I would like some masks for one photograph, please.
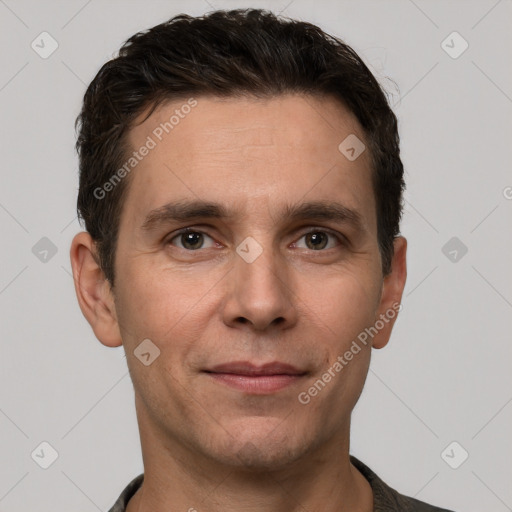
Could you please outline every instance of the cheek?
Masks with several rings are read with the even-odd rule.
[[[358,272],[356,273],[346,269],[325,276],[320,280],[321,286],[313,279],[305,280],[301,296],[309,312],[309,317],[313,316],[316,323],[330,333],[329,338],[334,341],[337,350],[342,349],[346,344],[350,344],[364,328],[373,323],[379,302],[379,293],[378,280],[372,279],[370,268],[366,274]]]
[[[145,338],[154,339],[157,344],[162,343],[185,329],[189,332],[199,329],[201,321],[198,317],[198,313],[208,307],[208,296],[212,286],[217,280],[212,281],[212,276],[199,276],[195,274],[166,271],[153,272],[149,268],[139,267],[135,264],[129,268],[124,268],[123,278],[118,280],[120,286],[116,293],[116,308],[119,324],[126,337],[122,336],[125,342],[131,343],[128,338],[132,338],[134,343]]]
[[[352,410],[360,395],[367,375],[371,354],[371,345],[359,342],[358,337],[365,328],[373,324],[379,297],[379,290],[374,281],[366,276],[363,279],[360,273],[338,272],[326,281],[321,290],[310,296],[310,309],[315,312],[319,327],[323,326],[324,337],[321,346],[323,362],[311,386],[320,380],[325,383],[325,389],[318,393],[318,400],[313,399],[315,413],[332,426],[342,417],[325,413],[336,409],[345,414]]]

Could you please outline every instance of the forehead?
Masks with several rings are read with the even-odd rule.
[[[138,151],[145,146],[149,147],[132,172],[123,210],[128,222],[140,224],[149,211],[176,200],[199,200],[223,204],[246,215],[264,206],[267,211],[280,210],[279,204],[296,204],[301,201],[325,200],[338,201],[359,212],[371,231],[375,226],[375,206],[371,181],[370,154],[366,149],[356,160],[350,161],[338,148],[350,136],[364,143],[364,133],[357,120],[344,105],[334,98],[296,95],[284,95],[266,99],[248,98],[223,98],[202,96],[167,102],[159,107],[144,121],[133,127],[127,137],[132,151]]]

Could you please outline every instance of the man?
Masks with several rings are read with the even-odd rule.
[[[385,347],[397,316],[406,279],[406,240],[399,235],[404,170],[400,160],[396,119],[377,81],[352,49],[311,24],[282,19],[262,10],[217,11],[198,19],[182,15],[127,40],[118,57],[105,64],[87,89],[79,119],[80,186],[77,207],[88,231],[76,234],[70,250],[78,301],[97,338],[107,347],[124,346],[133,386],[145,470],[124,491],[110,512],[216,511],[429,511],[442,510],[400,495],[349,453],[350,416],[362,390],[370,362],[371,349]]]

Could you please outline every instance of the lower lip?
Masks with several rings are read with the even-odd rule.
[[[257,394],[262,394],[274,392],[281,390],[301,379],[302,375],[289,375],[283,374],[259,376],[253,376],[234,374],[210,373],[208,374],[217,381],[236,389],[250,393]]]

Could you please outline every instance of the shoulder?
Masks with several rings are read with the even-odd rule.
[[[108,512],[125,512],[128,503],[131,498],[141,486],[144,478],[144,474],[142,473],[133,479],[124,489],[115,503],[112,507]]]
[[[374,512],[454,512],[431,505],[413,498],[402,495],[382,481],[372,470],[356,458],[350,455],[351,462],[363,475],[368,481],[372,489],[374,497]]]

